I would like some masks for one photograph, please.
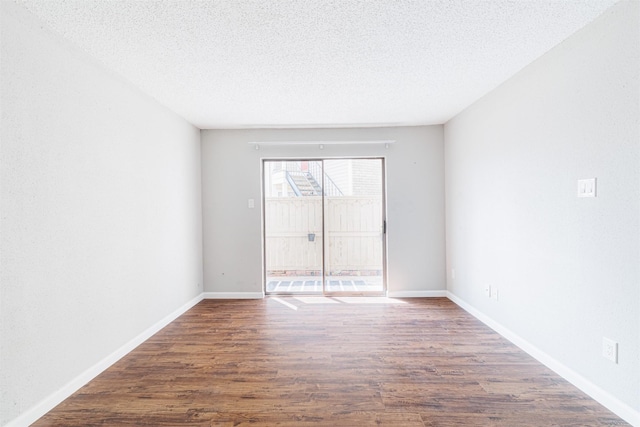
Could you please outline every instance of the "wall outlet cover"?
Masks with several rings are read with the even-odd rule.
[[[615,363],[619,362],[618,361],[618,343],[610,339],[603,337],[602,350],[603,357]]]

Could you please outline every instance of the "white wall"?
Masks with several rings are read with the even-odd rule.
[[[47,32],[25,10],[11,2],[1,1],[1,169],[0,372],[1,426],[29,410],[137,335],[200,294],[202,281],[200,158],[199,131]]]
[[[639,19],[638,1],[623,1],[445,125],[448,290],[484,315],[502,325],[635,411],[640,411],[640,202]],[[576,198],[578,178],[598,178],[597,198]],[[619,364],[615,364],[601,357],[603,336],[619,342]],[[485,284],[499,288],[498,303],[484,296]]]
[[[444,227],[444,183],[442,126],[354,129],[228,130],[202,130],[204,260],[205,292],[258,294],[262,292],[261,215],[261,158],[282,158],[360,156],[386,156],[387,180],[388,258],[388,288],[391,295],[425,295],[432,291],[443,292],[445,288]],[[398,141],[387,149],[383,146],[327,145],[320,151],[316,145],[292,146],[263,146],[257,151],[248,142],[255,141],[386,140],[391,139]],[[247,201],[250,197],[256,201],[256,209],[247,209]]]

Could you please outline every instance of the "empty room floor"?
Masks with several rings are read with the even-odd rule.
[[[616,426],[629,425],[445,298],[423,299],[276,297],[259,300],[204,300],[94,379],[34,424],[38,426],[139,425],[170,426],[230,426],[267,425],[290,426],[369,426]]]

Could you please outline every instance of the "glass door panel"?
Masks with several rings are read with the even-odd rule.
[[[264,204],[265,283],[267,293],[276,294],[322,294],[323,255],[322,250],[323,239],[322,232],[322,177],[316,170],[321,170],[320,161],[291,160],[277,161],[265,160],[263,164]]]
[[[325,294],[381,294],[385,292],[384,273],[385,248],[383,159],[324,159],[324,229],[325,233],[324,250],[324,274]]]

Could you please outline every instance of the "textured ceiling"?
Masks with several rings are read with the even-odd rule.
[[[82,0],[16,0],[41,19],[46,25],[166,106],[200,128],[343,126],[442,124],[605,11],[617,0],[220,0],[203,1],[181,0],[146,1]]]

